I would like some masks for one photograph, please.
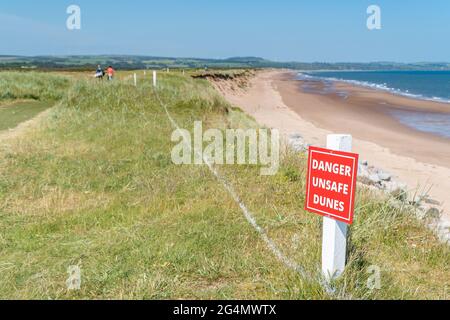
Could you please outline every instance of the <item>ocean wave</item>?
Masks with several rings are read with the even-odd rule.
[[[344,79],[340,78],[328,77],[323,77],[309,74],[299,73],[297,77],[298,80],[313,81],[321,81],[338,82],[342,82],[371,89],[388,92],[394,94],[414,99],[422,100],[431,101],[450,104],[450,100],[440,97],[428,97],[420,94],[416,94],[409,92],[409,90],[404,91],[399,89],[388,87],[387,83],[381,84],[373,83],[365,81],[353,80]]]

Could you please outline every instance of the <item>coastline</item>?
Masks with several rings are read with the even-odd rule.
[[[291,72],[274,75],[273,79],[276,89],[282,97],[284,103],[304,119],[319,127],[325,128],[333,132],[343,132],[351,134],[355,138],[381,145],[396,154],[413,158],[420,161],[440,166],[450,165],[450,139],[434,134],[417,130],[402,123],[393,116],[392,112],[425,112],[450,114],[450,108],[448,104],[408,98],[382,91],[357,86],[342,82],[335,82],[333,91],[326,94],[321,94],[322,88],[317,88],[311,92],[303,92],[302,87],[306,81],[295,80]],[[344,92],[348,95],[345,99],[335,92]],[[314,85],[321,86],[321,82],[315,82]]]
[[[384,92],[397,96],[415,100],[447,104],[450,109],[450,99],[434,96],[426,96],[422,94],[408,92],[409,90],[404,91],[402,90],[389,87],[385,84],[378,84],[367,81],[345,79],[323,76],[321,76],[321,72],[337,72],[345,74],[346,73],[362,72],[367,73],[391,72],[396,70],[338,70],[340,71],[332,70],[301,71],[293,71],[297,76],[301,76],[296,80],[326,81],[336,83],[344,83],[356,87],[360,87],[377,91]],[[437,72],[435,69],[429,72]]]
[[[359,153],[362,160],[366,160],[372,165],[387,171],[396,179],[407,184],[410,197],[416,197],[426,193],[440,204],[435,203],[441,212],[443,221],[448,224],[450,220],[450,148],[450,140],[433,134],[418,131],[400,123],[386,112],[386,105],[380,104],[374,106],[373,101],[383,101],[397,108],[418,111],[424,110],[424,103],[430,106],[430,101],[422,101],[365,88],[353,86],[346,83],[339,83],[349,94],[347,100],[335,95],[325,95],[314,93],[306,93],[301,90],[299,80],[294,80],[294,72],[285,70],[267,70],[259,72],[251,81],[247,89],[229,88],[225,83],[215,83],[216,87],[229,102],[238,106],[262,125],[278,129],[286,140],[291,136],[297,134],[309,145],[324,146],[328,133],[349,133],[354,137],[353,148],[354,152]],[[448,107],[432,101],[432,111],[445,112]]]

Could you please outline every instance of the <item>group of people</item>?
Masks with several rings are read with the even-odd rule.
[[[112,66],[108,66],[105,70],[100,67],[102,66],[98,65],[95,75],[95,78],[100,79],[104,79],[102,78],[106,75],[108,80],[110,81],[113,80],[115,72],[115,71]]]

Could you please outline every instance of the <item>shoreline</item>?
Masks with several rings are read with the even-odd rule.
[[[385,72],[398,71],[396,70],[338,70],[316,70],[312,71],[296,70],[291,71],[296,73],[296,76],[301,75],[305,77],[310,77],[310,79],[310,81],[326,81],[336,83],[344,83],[348,85],[374,90],[380,92],[385,92],[397,96],[420,101],[433,102],[444,104],[448,105],[450,111],[450,98],[434,97],[428,97],[421,94],[412,93],[398,89],[392,88],[372,82],[359,80],[342,79],[329,77],[324,77],[320,76],[320,72],[339,72],[341,73],[364,72],[368,73],[373,72],[375,73],[380,72]],[[298,80],[303,80],[308,81],[309,79],[305,78],[306,79],[295,79]],[[311,75],[315,73],[319,75]]]
[[[356,138],[381,145],[396,154],[413,158],[419,161],[441,166],[448,166],[450,162],[450,139],[436,134],[421,131],[402,123],[393,116],[393,112],[440,113],[450,115],[450,108],[445,104],[408,98],[381,91],[340,82],[335,83],[333,91],[326,94],[321,93],[323,84],[319,81],[313,84],[320,87],[305,93],[301,88],[308,81],[296,80],[291,71],[272,76],[274,85],[281,96],[284,104],[302,117],[316,126],[335,132],[343,132],[351,134]],[[345,99],[336,92],[344,92],[348,95]]]
[[[367,105],[360,106],[361,100],[391,99],[409,104],[405,108],[415,108],[424,101],[415,100],[369,89],[346,85],[355,100],[349,104],[348,99],[342,100],[313,93],[305,93],[300,90],[298,80],[292,80],[293,71],[267,70],[259,72],[251,79],[247,88],[238,89],[225,82],[219,82],[214,84],[217,89],[230,103],[239,107],[262,125],[278,129],[287,142],[294,135],[299,135],[307,144],[324,147],[326,140],[326,135],[334,133],[350,133],[353,137],[353,151],[360,154],[361,160],[367,160],[371,166],[385,170],[397,181],[407,184],[410,197],[416,199],[421,195],[427,194],[435,201],[434,205],[442,214],[442,219],[448,228],[450,221],[450,144],[450,139],[437,137],[431,134],[419,132],[400,123],[382,111],[383,105],[368,111]],[[443,106],[435,105],[438,110]],[[398,149],[394,148],[398,144]]]

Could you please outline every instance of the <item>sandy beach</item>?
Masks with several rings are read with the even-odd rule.
[[[360,158],[390,173],[398,180],[407,184],[411,196],[427,194],[439,203],[438,207],[443,211],[443,220],[450,221],[450,139],[419,131],[402,124],[390,114],[395,110],[421,112],[450,113],[450,105],[442,103],[416,100],[388,93],[342,83],[335,83],[336,91],[346,92],[345,97],[332,92],[324,94],[320,82],[308,85],[306,91],[303,81],[294,80],[295,73],[288,71],[262,71],[250,80],[250,86],[245,90],[233,88],[221,82],[215,85],[228,101],[244,110],[261,124],[271,128],[277,128],[287,138],[293,134],[300,134],[308,144],[324,147],[327,134],[336,133],[352,134],[354,140],[353,151],[360,154]]]

